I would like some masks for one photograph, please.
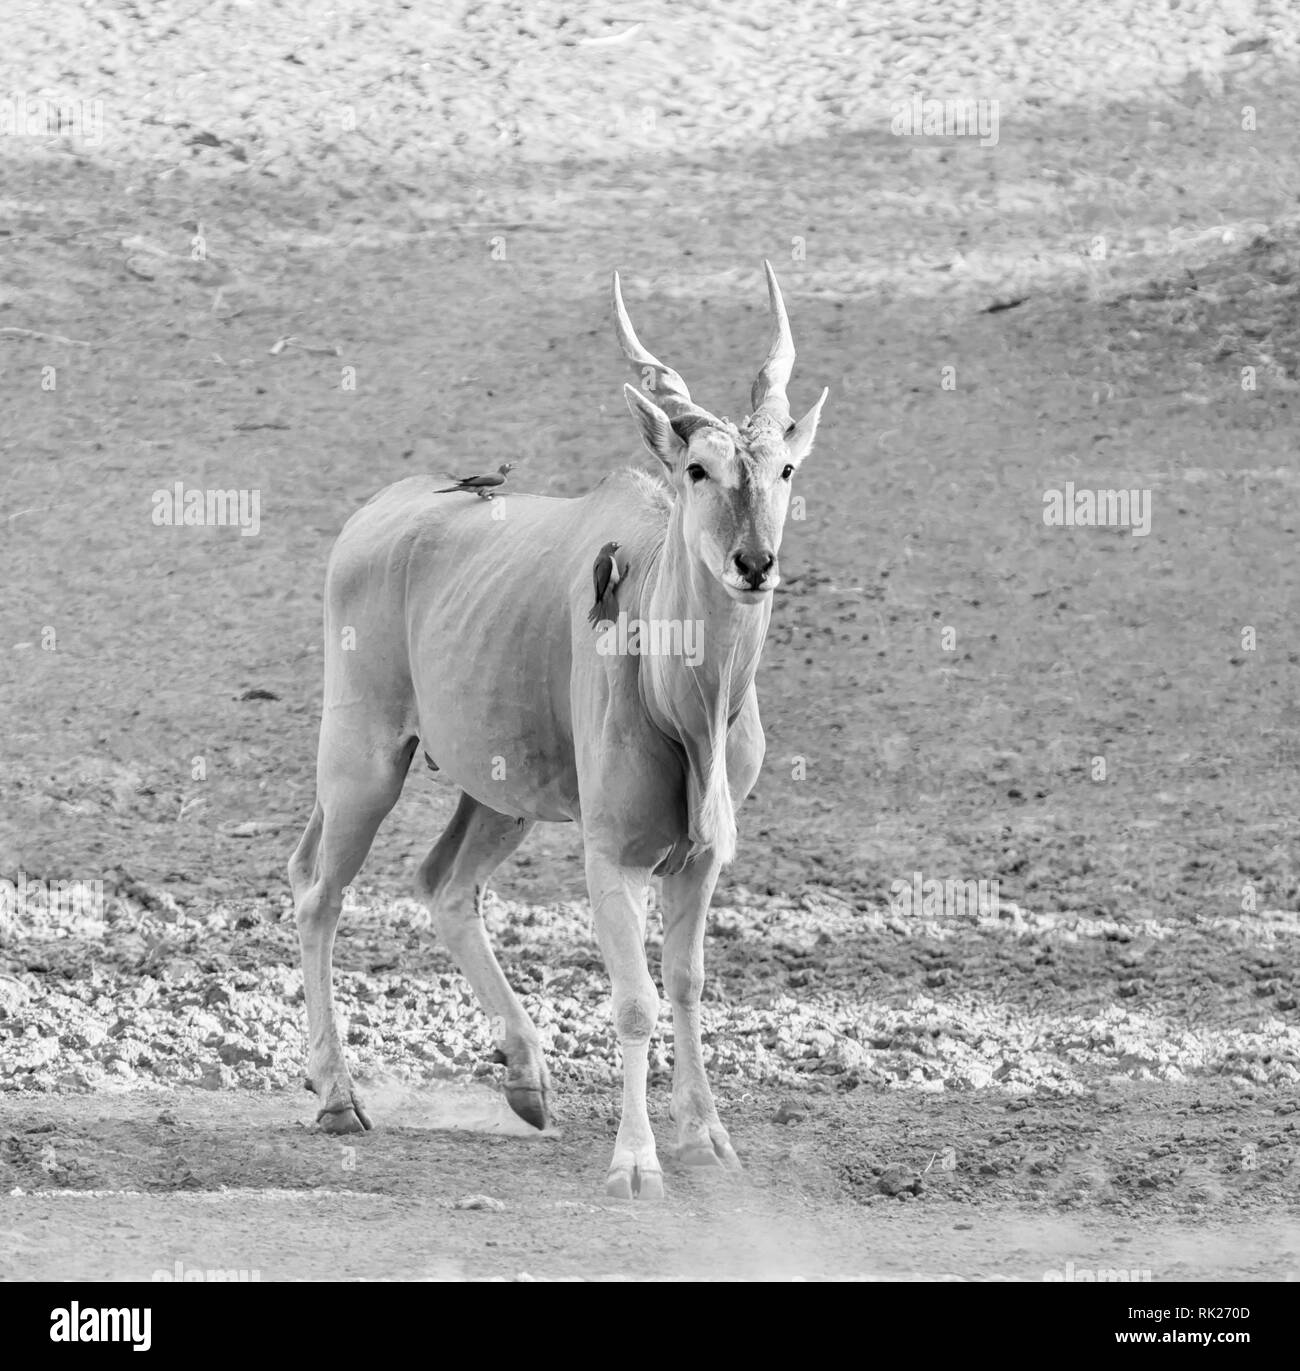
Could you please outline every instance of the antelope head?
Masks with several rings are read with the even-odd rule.
[[[644,444],[663,464],[674,489],[687,549],[735,602],[753,604],[765,602],[779,583],[778,556],[794,473],[812,448],[826,389],[807,415],[792,422],[786,392],[795,357],[787,314],[773,268],[764,262],[773,322],[768,354],[751,389],[752,412],[739,426],[694,404],[680,375],[657,360],[637,339],[624,306],[617,272],[613,279],[613,299],[618,339],[626,357],[639,372],[641,386],[625,385],[624,392]]]

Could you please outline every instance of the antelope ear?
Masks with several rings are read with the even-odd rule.
[[[667,469],[670,474],[675,471],[686,445],[673,430],[667,415],[645,396],[641,390],[630,384],[624,383],[624,394],[630,410],[636,422],[644,445]]]
[[[815,405],[786,433],[785,442],[792,461],[796,464],[800,463],[811,451],[819,421],[822,407],[829,392],[827,387],[822,393]]]

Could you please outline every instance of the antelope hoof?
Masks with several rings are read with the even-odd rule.
[[[332,1134],[358,1133],[372,1129],[372,1123],[355,1091],[340,1091],[334,1093],[317,1113],[316,1121],[321,1131]]]
[[[662,1200],[665,1196],[662,1171],[645,1171],[635,1164],[630,1167],[612,1168],[608,1175],[605,1188],[607,1196],[619,1199]]]
[[[317,1116],[317,1122],[322,1131],[331,1134],[351,1134],[370,1130],[372,1126],[367,1116],[360,1110],[344,1106],[333,1109],[322,1109]]]
[[[526,1122],[540,1130],[544,1130],[550,1125],[545,1090],[522,1087],[508,1088],[506,1092],[507,1102],[514,1113]]]
[[[743,1169],[739,1160],[726,1135],[711,1135],[710,1140],[690,1142],[679,1148],[677,1159],[684,1166],[696,1168],[719,1169],[731,1174],[740,1173]]]

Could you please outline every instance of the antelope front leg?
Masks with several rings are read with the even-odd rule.
[[[707,912],[721,865],[707,852],[688,864],[680,873],[663,879],[663,971],[665,987],[672,1005],[674,1029],[674,1070],[672,1110],[678,1133],[678,1159],[686,1165],[719,1166],[738,1171],[741,1166],[718,1115],[705,1070],[703,1058],[700,1003],[704,979],[703,949]]]
[[[648,869],[630,869],[589,853],[585,862],[597,939],[612,982],[614,1023],[621,1044],[624,1078],[622,1118],[606,1183],[606,1193],[617,1198],[661,1199],[665,1193],[646,1103],[649,1041],[659,1014],[660,998],[647,966],[644,944],[646,915],[645,894],[650,874]]]

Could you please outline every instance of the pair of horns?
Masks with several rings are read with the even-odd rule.
[[[772,332],[767,356],[750,390],[753,413],[766,412],[785,429],[792,421],[786,391],[796,356],[784,302],[771,262],[764,260],[772,318]],[[716,422],[713,415],[692,402],[686,385],[679,374],[659,361],[639,341],[633,329],[622,298],[619,276],[616,271],[613,275],[613,302],[618,340],[627,359],[644,375],[646,368],[654,371],[652,397],[671,420],[693,416]]]

